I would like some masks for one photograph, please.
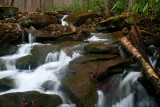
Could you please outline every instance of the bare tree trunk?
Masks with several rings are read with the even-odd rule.
[[[124,38],[120,39],[120,42],[122,45],[123,46],[131,53],[131,55],[139,61],[143,69],[143,72],[146,76],[149,81],[150,79],[150,81],[157,90],[159,93],[160,91],[160,79],[154,71],[154,70],[151,65],[147,62],[145,60],[141,54],[131,43],[125,36]]]
[[[104,2],[105,6],[105,15],[108,16],[109,14],[108,1],[109,0],[105,0],[105,4]]]
[[[10,6],[13,6],[14,0],[12,0]]]

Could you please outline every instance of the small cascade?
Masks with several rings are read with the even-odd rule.
[[[25,41],[25,34],[23,30],[22,37],[22,43],[26,42]]]
[[[123,50],[121,46],[119,46],[118,49],[119,49],[119,53],[121,57],[126,57],[127,56],[125,52]]]
[[[68,15],[64,15],[64,16],[61,20],[62,26],[68,26],[68,23],[65,21],[64,20],[67,16],[68,18]]]
[[[97,107],[105,107],[104,104],[105,100],[104,93],[100,90],[97,91],[98,96],[98,100]]]
[[[109,39],[101,39],[94,35],[95,36],[93,36],[90,38],[88,38],[88,41],[92,42],[96,42],[100,41],[104,42],[102,41],[107,41]]]
[[[1,65],[6,66],[2,68],[4,69],[9,70],[16,70],[16,68],[15,64],[16,60],[24,56],[29,55],[31,50],[34,45],[41,45],[39,43],[36,43],[32,44],[23,44],[19,45],[19,49],[18,50],[15,54],[1,57],[0,56],[1,64]]]
[[[158,56],[159,58],[159,50],[154,46],[152,45],[148,47],[150,48],[148,49],[152,50],[153,56],[148,56],[150,62],[154,69],[156,67]]]
[[[137,78],[141,76],[140,72],[138,72],[132,69],[132,72],[131,69],[126,69],[123,74],[118,74],[110,78],[107,82],[106,86],[103,90],[103,92],[105,96],[105,102],[103,106],[101,107],[158,107],[157,105],[151,97],[149,97],[149,96],[144,88],[137,80]]]
[[[2,95],[8,93],[18,92],[22,92],[35,90],[46,94],[54,94],[59,95],[62,99],[63,103],[67,103],[67,102],[64,95],[63,94],[60,89],[61,84],[60,80],[64,73],[69,62],[75,58],[80,56],[80,54],[75,52],[74,51],[71,57],[66,55],[66,53],[62,50],[59,52],[49,53],[46,58],[46,63],[33,70],[32,71],[28,70],[21,72],[14,70],[10,72],[9,70],[5,71],[4,70],[2,74],[0,71],[0,78],[8,77],[8,75],[10,79],[11,77],[15,83],[16,87],[15,89],[7,90],[9,91],[1,92],[0,95]],[[24,49],[25,45],[27,45],[32,46],[31,44],[27,44],[23,45],[21,46],[23,46],[21,50],[21,47],[17,53],[22,53],[20,54],[27,52],[28,55],[29,53],[30,52],[25,50],[27,50],[26,48]],[[49,81],[53,84],[50,86],[46,88],[48,89],[46,92],[43,86],[44,83],[48,81]],[[59,107],[75,107],[75,105],[73,104],[64,104]],[[7,56],[8,58],[12,58],[13,56],[13,55],[11,56]],[[16,58],[18,58],[17,56]],[[23,50],[23,53],[22,51]]]
[[[59,55],[59,53],[57,52],[51,53],[53,52],[49,53],[48,54],[45,61],[47,63],[51,62],[55,62],[58,61]]]
[[[28,40],[30,44],[34,43],[36,39],[36,37],[32,36],[32,34],[28,32]]]

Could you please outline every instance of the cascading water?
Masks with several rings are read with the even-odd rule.
[[[62,99],[64,103],[67,103],[63,94],[60,89],[60,85],[61,85],[60,79],[63,75],[69,62],[80,55],[79,53],[75,52],[70,56],[67,56],[65,52],[62,50],[59,52],[48,53],[48,54],[46,57],[45,64],[42,65],[38,67],[34,70],[30,71],[31,70],[23,70],[23,72],[19,72],[18,68],[17,70],[15,64],[17,59],[18,59],[24,56],[31,54],[30,52],[33,46],[38,45],[45,45],[43,44],[37,43],[33,43],[34,41],[34,39],[30,33],[29,36],[29,44],[23,44],[19,45],[19,49],[18,50],[15,54],[7,56],[0,57],[1,61],[3,61],[6,67],[6,69],[1,71],[0,74],[0,79],[7,77],[13,79],[14,82],[16,86],[14,89],[7,90],[9,91],[0,92],[0,95],[7,94],[5,93],[22,92],[35,90],[38,91],[42,93],[50,94],[54,94],[59,95]],[[52,83],[53,83],[49,89],[45,90],[43,86],[44,83],[48,81]],[[64,104],[59,107],[75,107],[75,105],[73,104]]]
[[[114,76],[107,80],[107,81],[103,89],[103,92],[101,91],[100,95],[98,91],[98,95],[100,96],[104,96],[102,97],[98,97],[102,99],[101,100],[99,99],[101,102],[99,105],[99,101],[97,107],[158,107],[156,103],[155,103],[153,98],[149,97],[149,96],[144,88],[137,80],[138,76],[139,78],[141,74],[136,70],[137,66],[135,64],[132,69],[132,67],[131,67],[125,70],[123,74],[118,74]]]
[[[36,38],[33,36],[32,35],[29,31],[28,33],[28,40],[30,44],[35,42]]]
[[[65,21],[64,20],[67,16],[68,18],[68,15],[64,15],[64,16],[61,20],[62,26],[68,26],[68,23]]]
[[[62,99],[64,104],[63,104],[58,107],[76,107],[76,105],[74,104],[66,104],[68,103],[60,87],[61,85],[60,79],[62,78],[69,63],[69,62],[75,58],[80,56],[81,51],[77,50],[80,48],[80,50],[83,46],[78,45],[73,47],[71,47],[72,52],[69,53],[69,55],[65,53],[65,49],[62,49],[59,51],[52,50],[54,51],[47,54],[45,61],[45,64],[39,66],[35,69],[31,70],[30,69],[26,70],[18,70],[15,65],[16,60],[24,56],[32,54],[30,52],[33,46],[38,45],[45,45],[38,43],[34,43],[35,39],[29,32],[29,39],[28,37],[29,43],[27,44],[23,44],[19,45],[19,49],[18,50],[15,54],[7,56],[0,57],[0,61],[5,65],[4,69],[0,71],[0,79],[7,77],[12,79],[16,86],[14,89],[7,90],[9,91],[0,92],[0,95],[7,94],[5,93],[22,92],[35,90],[42,93],[49,94],[54,94],[59,95]],[[153,100],[147,95],[147,93],[141,84],[137,82],[137,79],[140,75],[140,73],[136,71],[136,72],[131,69],[125,69],[127,70],[123,74],[119,74],[112,77],[107,81],[107,87],[111,87],[108,89],[104,88],[103,90],[99,90],[97,91],[98,97],[99,99],[97,103],[97,107],[157,107],[157,106]],[[102,42],[110,40],[105,38],[101,34],[95,35],[97,34],[92,34],[93,35],[92,37],[88,39],[88,41],[93,42],[98,42],[96,41]],[[44,85],[47,81],[50,84],[46,87],[44,87]]]

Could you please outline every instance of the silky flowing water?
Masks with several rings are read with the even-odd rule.
[[[0,79],[2,79],[6,77],[13,79],[14,82],[16,87],[13,89],[7,90],[9,91],[0,92],[0,96],[1,95],[9,93],[22,92],[31,91],[35,90],[46,94],[51,94],[51,95],[55,94],[60,96],[63,102],[64,103],[58,107],[76,107],[76,104],[72,104],[68,102],[65,96],[60,87],[62,85],[60,80],[62,79],[68,66],[69,62],[78,57],[81,56],[81,49],[85,43],[81,45],[77,45],[69,48],[71,51],[72,49],[71,55],[66,54],[65,49],[64,48],[59,51],[55,51],[51,52],[46,56],[45,63],[39,66],[35,69],[30,69],[30,67],[27,68],[29,69],[24,70],[18,69],[15,64],[18,59],[25,56],[30,55],[31,53],[32,48],[37,45],[51,45],[49,44],[45,44],[37,43],[35,42],[36,38],[32,37],[33,36],[29,33],[28,37],[29,43],[18,44],[18,48],[19,48],[16,53],[12,55],[4,56],[0,57],[0,66],[4,66],[0,68]],[[97,90],[98,97],[97,106],[98,107],[157,107],[156,102],[155,104],[154,99],[149,96],[144,88],[137,80],[137,79],[140,75],[140,68],[137,72],[137,66],[132,64],[130,68],[126,68],[123,74],[117,74],[110,78],[105,82],[107,87],[113,87],[110,89],[105,88],[101,90]],[[106,39],[102,33],[92,33],[92,37],[88,39],[88,41],[93,42],[105,42],[110,41],[111,38]],[[48,81],[53,81],[51,82],[55,84],[52,84],[49,89],[45,90],[43,89],[42,85]],[[157,62],[152,61],[155,63]]]

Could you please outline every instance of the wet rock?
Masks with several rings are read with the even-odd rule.
[[[33,68],[36,64],[39,65],[43,64],[48,53],[51,52],[59,51],[60,50],[60,46],[58,45],[37,45],[36,47],[35,45],[31,51],[32,59],[31,58],[32,61],[30,62],[34,62],[36,63],[32,63],[31,66],[32,67],[33,65]]]
[[[17,51],[17,47],[12,45],[8,43],[3,43],[1,44],[0,45],[0,56],[10,55],[16,52]]]
[[[69,29],[71,28],[67,26],[63,26],[60,24],[50,24],[50,25],[45,27],[40,30],[46,32],[47,32],[51,34],[51,37],[56,37],[64,35],[67,35],[73,33],[71,29]]]
[[[83,24],[84,24],[87,19],[89,18],[93,18],[98,15],[95,13],[75,13],[70,15],[66,18],[65,17],[65,21],[69,23],[69,24],[73,24],[74,26],[78,27]]]
[[[30,66],[30,69],[34,69],[40,65],[44,64],[45,62],[45,60],[49,52],[53,52],[61,50],[60,49],[60,45],[36,45],[32,48],[31,53],[31,55],[28,55],[18,59],[16,62],[16,67],[19,69],[28,69]]]
[[[56,83],[50,80],[46,81],[45,83],[43,83],[41,87],[42,87],[44,91],[51,90],[55,88],[55,85]]]
[[[26,92],[21,92],[13,93],[2,95],[0,97],[0,106],[3,107],[21,107],[19,106],[27,107],[31,107],[36,105],[38,107],[46,107],[46,104],[49,107],[56,107],[60,105],[61,103],[62,105],[62,101],[60,97],[56,95],[52,95],[44,94],[34,91],[30,91]]]
[[[8,18],[13,16],[17,16],[19,12],[19,9],[15,7],[0,7],[0,19]]]
[[[56,18],[56,17],[51,15],[37,14],[31,14],[29,18],[32,22],[31,25],[32,26],[36,28],[36,29],[40,29],[51,24],[56,24],[60,23],[58,18]]]
[[[7,77],[5,78],[0,79],[0,92],[6,91],[11,89],[15,87],[13,80],[13,79]]]
[[[33,22],[29,17],[25,16],[22,17],[18,19],[19,24],[23,27],[30,27]]]
[[[85,30],[84,33],[78,32],[78,33],[71,31],[73,30],[69,28],[71,27],[65,26],[63,26],[59,24],[52,24],[50,25],[45,27],[39,30],[35,30],[29,31],[33,34],[32,35],[36,37],[36,41],[42,42],[47,41],[61,42],[66,41],[82,41],[86,38],[83,36],[88,36],[89,34],[90,33],[85,33]]]
[[[16,68],[21,69],[29,69],[30,65],[33,63],[35,63],[35,66],[39,66],[36,64],[38,63],[32,62],[31,58],[32,60],[32,56],[30,55],[26,55],[28,56],[25,56],[21,58],[20,57],[17,61],[16,59]],[[32,67],[33,67],[33,66],[32,65]]]
[[[86,45],[84,48],[84,49],[87,53],[94,54],[99,53],[104,54],[102,53],[114,54],[118,54],[119,52],[117,47],[115,46],[109,45],[102,43],[93,43]]]
[[[97,103],[96,84],[97,86],[98,84],[96,79],[102,79],[106,77],[109,73],[110,69],[115,68],[120,69],[122,70],[112,72],[117,73],[123,72],[125,66],[129,64],[129,60],[125,58],[117,57],[117,55],[98,54],[93,54],[91,55],[87,55],[79,57],[70,62],[69,65],[68,70],[67,70],[65,79],[62,82],[65,88],[64,89],[69,95],[72,101],[78,105],[76,106],[90,107],[95,106],[93,105]]]
[[[60,43],[61,47],[72,46],[79,45],[77,44],[82,44],[84,42],[76,41],[65,41]]]
[[[19,39],[22,33],[22,30],[19,24],[17,23],[2,23],[1,27],[0,28],[0,43],[3,42],[11,42],[15,41]]]
[[[9,18],[5,18],[5,21],[11,23],[17,23],[18,22],[17,19],[16,19],[13,17]]]

